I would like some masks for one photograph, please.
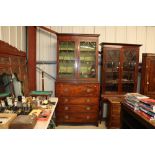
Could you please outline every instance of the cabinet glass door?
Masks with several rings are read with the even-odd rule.
[[[116,92],[118,91],[119,79],[119,74],[120,58],[120,50],[107,50],[105,56],[105,58],[103,58],[105,62],[104,63],[105,73],[104,71],[105,81],[105,89],[107,93],[110,92]]]
[[[59,68],[58,70],[59,78],[73,78],[75,75],[75,59],[76,61],[75,56],[75,42],[71,41],[62,41],[64,42],[60,42],[59,47]]]
[[[79,69],[79,74],[80,78],[96,78],[96,42],[80,42],[80,51],[79,66],[80,64]]]
[[[124,53],[123,54],[123,65],[122,80],[122,91],[125,92],[133,92],[134,90],[134,80],[136,63],[137,57],[136,52],[134,48],[129,48],[131,49],[125,49]]]

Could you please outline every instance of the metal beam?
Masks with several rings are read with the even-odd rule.
[[[43,64],[41,65],[46,64],[50,64],[48,65],[53,64],[57,64],[57,62],[55,61],[45,61],[39,60],[41,61],[37,61],[36,64]]]

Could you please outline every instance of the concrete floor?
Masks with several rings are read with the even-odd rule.
[[[94,125],[78,125],[80,126],[76,125],[59,125],[54,129],[106,129],[105,122],[103,121],[102,120],[101,124],[98,125],[98,127]]]

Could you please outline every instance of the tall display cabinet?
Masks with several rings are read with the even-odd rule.
[[[55,89],[56,95],[59,99],[57,108],[56,109],[56,125],[67,123],[92,123],[97,125],[98,121],[99,105],[99,100],[100,88],[98,80],[98,40],[99,34],[58,34],[57,47],[57,77],[55,85]]]
[[[142,56],[142,68],[141,83],[141,93],[155,99],[155,54],[153,53],[143,53]]]
[[[120,126],[120,105],[122,98],[123,100],[123,95],[129,92],[136,92],[137,90],[137,79],[138,75],[139,55],[139,47],[142,45],[132,44],[112,43],[101,43],[102,58],[101,77],[101,95],[103,102],[104,103],[108,103],[108,114],[106,123],[108,128],[119,128]]]
[[[141,45],[133,44],[129,44],[109,43],[101,43],[102,51],[102,63],[103,61],[102,70],[102,94],[105,95],[111,95],[116,94],[114,95],[124,94],[128,92],[136,92],[137,90],[137,80],[138,74],[139,54],[139,48]]]

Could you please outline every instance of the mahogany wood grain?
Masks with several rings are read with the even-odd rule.
[[[57,34],[57,77],[55,85],[55,89],[56,95],[59,99],[58,104],[56,111],[56,123],[57,125],[67,123],[89,123],[98,124],[99,107],[100,85],[98,81],[98,34]],[[75,67],[74,77],[66,78],[59,77],[59,49],[60,43],[63,41],[74,41],[75,45],[75,60],[77,64],[78,64],[76,68]],[[79,61],[80,55],[80,42],[95,42],[96,44],[96,48],[95,55],[96,59],[95,64],[96,76],[93,78],[80,78],[80,65]]]
[[[155,54],[153,53],[143,53],[142,56],[142,67],[141,82],[141,94],[143,94],[155,99]]]
[[[101,81],[102,95],[108,96],[109,95],[119,95],[127,93],[129,91],[124,92],[123,89],[123,81],[122,83],[123,75],[123,64],[125,61],[124,57],[123,56],[125,51],[131,50],[130,51],[135,53],[136,57],[135,68],[133,75],[134,87],[132,92],[136,92],[137,90],[137,84],[138,74],[139,56],[139,47],[142,45],[138,44],[132,44],[114,43],[110,43],[104,42],[100,44],[101,46],[102,59],[101,74]],[[119,51],[120,55],[119,59],[118,74],[118,90],[114,92],[112,91],[108,91],[107,93],[106,86],[106,80],[105,73],[107,70],[105,66],[105,62],[107,61],[107,55],[111,50],[114,51]]]
[[[17,75],[18,80],[22,82],[22,84],[24,95],[26,95],[27,96],[29,92],[28,85],[27,69],[26,58],[26,52],[21,51],[14,47],[3,41],[0,41],[0,74],[6,73],[11,75],[13,73]]]
[[[37,90],[36,89],[36,27],[34,26],[28,26],[28,75],[29,91]]]
[[[99,108],[98,104],[93,104],[95,105],[90,104],[92,105],[88,104],[82,105],[83,104],[79,105],[75,105],[67,104],[63,104],[59,103],[56,109],[56,111],[60,113],[67,112],[73,113],[86,112],[84,113],[90,112],[94,113],[98,111],[99,109]]]
[[[56,96],[67,97],[67,96],[70,97],[76,96],[77,97],[85,96],[87,97],[91,96],[95,97],[99,97],[99,85],[98,83],[94,84],[96,83],[88,83],[90,84],[84,83],[80,83],[76,84],[70,83],[56,83]]]
[[[66,96],[68,97],[60,97],[59,100],[59,104],[66,104],[75,105],[73,104],[78,105],[86,105],[84,104],[91,105],[98,104],[99,100],[98,102],[99,98],[97,97],[70,97]]]
[[[73,113],[69,113],[65,112],[67,113],[60,113],[57,115],[56,124],[72,123],[95,123],[98,118],[97,112],[96,114],[92,113],[79,113],[77,114]]]

